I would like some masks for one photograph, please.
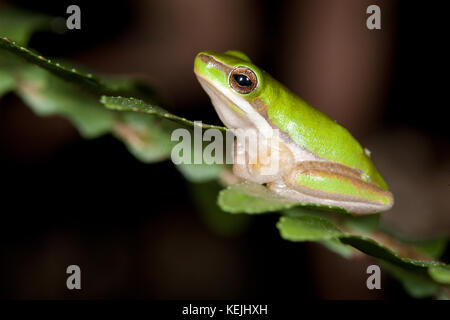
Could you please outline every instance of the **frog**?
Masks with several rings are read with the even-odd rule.
[[[248,130],[255,132],[260,139],[277,143],[270,143],[253,157],[253,161],[235,161],[239,155],[248,155],[248,143],[235,142],[234,153],[233,174],[242,180],[264,185],[280,198],[308,205],[329,208],[338,208],[355,215],[375,214],[391,209],[395,200],[386,182],[372,161],[370,151],[359,143],[348,130],[334,120],[299,97],[261,68],[255,65],[245,53],[235,50],[230,50],[225,52],[203,51],[197,54],[194,61],[194,72],[201,86],[208,95],[215,110],[223,124],[238,137]],[[267,174],[267,165],[272,165],[270,155],[278,153],[276,169]]]

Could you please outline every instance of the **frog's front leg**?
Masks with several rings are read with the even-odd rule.
[[[288,147],[284,143],[277,139],[267,139],[258,134],[257,141],[253,139],[253,146],[251,138],[250,141],[244,137],[237,136],[235,141],[234,150],[234,158],[233,173],[240,178],[262,184],[275,181],[281,178],[290,168],[294,166],[295,162],[294,156]]]
[[[330,206],[342,208],[350,212],[357,214],[366,214],[373,213],[390,209],[393,204],[393,196],[389,191],[383,190],[371,183],[364,181],[359,171],[333,162],[323,161],[304,161],[298,163],[290,170],[283,175],[282,179],[269,183],[268,188],[280,195],[286,198],[299,202]]]

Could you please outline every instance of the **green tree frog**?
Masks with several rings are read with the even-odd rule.
[[[237,51],[228,51],[224,53],[205,51],[198,53],[195,59],[194,71],[201,85],[209,96],[215,109],[225,126],[234,132],[238,129],[253,129],[262,137],[273,137],[270,132],[276,128],[280,133],[277,137],[280,164],[277,171],[269,175],[263,173],[264,165],[262,159],[266,159],[270,152],[259,153],[257,163],[233,163],[233,174],[243,179],[266,185],[270,190],[283,198],[308,204],[329,207],[338,207],[355,214],[370,214],[388,210],[393,206],[393,195],[388,190],[388,186],[370,159],[370,152],[362,147],[349,131],[318,110],[309,105],[264,71],[256,66],[244,53]],[[247,152],[245,143],[235,143],[235,156]]]

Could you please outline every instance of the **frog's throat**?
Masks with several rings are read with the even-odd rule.
[[[213,104],[219,116],[224,124],[231,129],[238,128],[243,128],[251,125],[257,128],[258,131],[265,137],[273,137],[273,128],[267,121],[248,101],[231,91],[231,89],[216,85],[208,79],[200,74],[196,73],[199,82],[210,97]],[[232,115],[235,121],[229,121],[228,116]]]

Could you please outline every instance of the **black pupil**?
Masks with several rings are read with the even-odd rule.
[[[241,74],[235,74],[233,76],[236,82],[241,86],[247,87],[252,85],[252,81],[245,75]]]

